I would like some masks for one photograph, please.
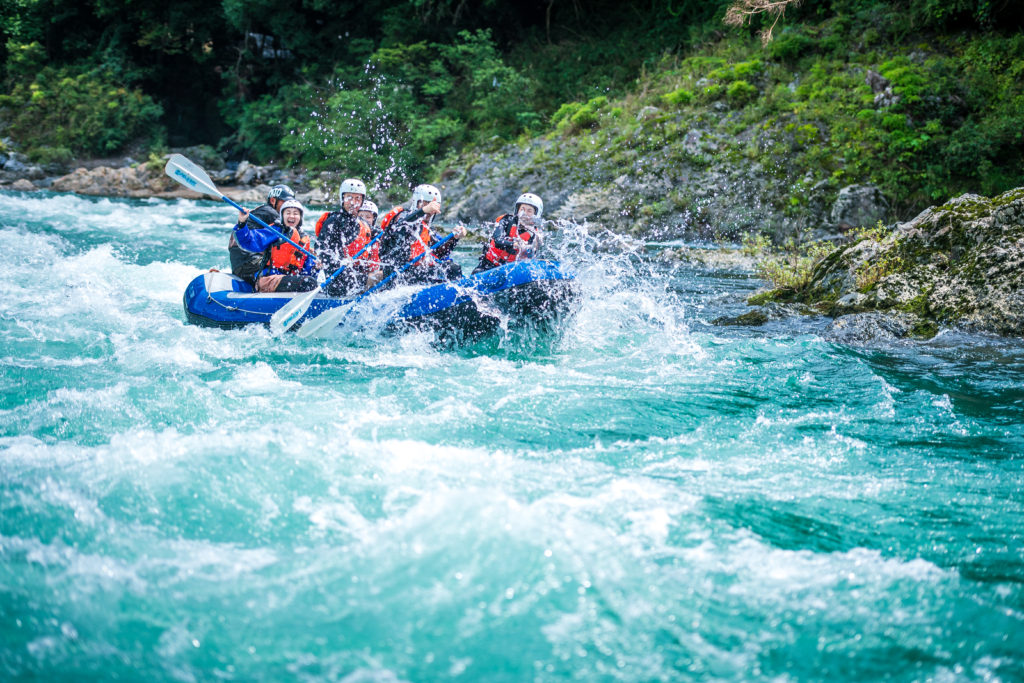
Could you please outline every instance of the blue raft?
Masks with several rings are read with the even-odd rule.
[[[568,314],[576,297],[574,274],[556,261],[531,260],[512,263],[455,281],[430,285],[413,291],[398,308],[390,307],[384,327],[394,331],[406,328],[433,329],[462,338],[475,338],[492,333],[500,327],[551,323]],[[197,276],[185,290],[183,301],[188,323],[210,327],[235,328],[253,324],[269,324],[271,316],[294,297],[295,293],[255,293],[247,282],[230,274],[209,272]],[[322,296],[314,300],[296,327],[330,309],[351,303],[354,299]],[[372,295],[358,305],[370,304],[379,295]]]

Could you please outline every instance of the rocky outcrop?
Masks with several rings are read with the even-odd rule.
[[[113,196],[138,197],[161,196],[171,192],[177,184],[161,172],[152,172],[145,164],[133,167],[112,168],[103,166],[91,169],[81,167],[70,173],[52,181],[50,189],[59,192],[74,192],[79,194]]]
[[[857,329],[856,336],[864,336],[865,322],[890,336],[931,336],[942,325],[1014,336],[1024,336],[1024,188],[1019,188],[990,199],[968,193],[941,206],[929,208],[910,221],[885,232],[870,232],[857,242],[836,249],[815,267],[809,283],[798,291],[777,290],[757,296],[757,300],[794,301],[804,303],[838,318],[832,329],[839,337],[850,334],[842,329]],[[841,324],[843,316],[880,312],[889,316],[884,325],[877,316]]]
[[[129,158],[94,162],[55,177],[47,177],[40,167],[26,166],[17,158],[21,155],[11,155],[6,164],[1,166],[4,177],[0,179],[10,189],[21,191],[44,189],[88,195],[122,197],[199,198],[204,196],[186,189],[166,176],[161,164],[138,164]],[[216,157],[211,158],[194,149],[187,149],[182,152],[201,165],[221,191],[236,202],[250,204],[263,202],[272,184],[285,183],[292,187],[300,201],[311,206],[324,206],[329,200],[328,188],[331,179],[322,173],[312,185],[301,171],[283,171],[272,166],[259,166],[243,161],[237,164],[227,165]]]
[[[841,189],[828,180],[787,178],[778,168],[765,168],[736,151],[746,145],[774,144],[757,125],[738,135],[727,135],[712,121],[693,121],[678,113],[646,105],[635,117],[638,127],[631,141],[600,142],[600,134],[563,135],[558,132],[462,157],[442,173],[441,189],[452,201],[444,207],[444,219],[471,223],[488,221],[510,210],[516,197],[524,191],[539,193],[544,200],[546,217],[590,224],[656,241],[719,235],[738,236],[745,232],[773,234],[781,243],[784,237],[796,235],[838,239],[849,227],[870,226],[888,217],[889,205],[876,186],[853,186]],[[726,108],[706,115],[728,120],[737,113]],[[649,145],[639,142],[648,138],[660,141]]]
[[[881,221],[885,222],[889,211],[889,205],[878,187],[871,185],[851,185],[841,189],[837,198],[830,212],[831,223],[843,230],[859,227],[870,227]]]

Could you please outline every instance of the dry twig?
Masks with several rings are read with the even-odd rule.
[[[764,13],[773,18],[771,25],[761,30],[760,34],[763,46],[771,41],[773,30],[788,6],[798,6],[802,0],[738,0],[727,10],[723,22],[731,26],[742,26],[748,23],[753,16]]]

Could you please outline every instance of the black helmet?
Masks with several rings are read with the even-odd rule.
[[[267,199],[268,204],[273,199],[287,200],[296,197],[291,189],[291,188],[283,184],[273,186],[268,194]]]
[[[261,226],[253,220],[253,217],[258,218],[268,225],[271,225],[279,220],[279,216],[278,212],[268,205],[263,205],[252,211],[246,225],[252,228],[260,228]]]

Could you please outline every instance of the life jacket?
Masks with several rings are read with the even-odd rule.
[[[428,224],[423,224],[422,228],[417,239],[412,243],[408,260],[414,259],[426,252],[426,248],[430,243],[432,235]],[[387,229],[402,212],[406,210],[404,206],[396,206],[381,219],[381,230]],[[418,261],[415,267],[425,267],[434,263],[434,259],[431,252],[426,256]]]
[[[349,258],[354,258],[372,239],[372,232],[370,227],[362,218],[354,217],[358,226],[358,234],[348,242],[345,250]],[[361,254],[357,260],[363,265],[375,269],[380,264],[379,251],[379,243],[375,242],[371,247]],[[323,214],[318,220],[315,227],[315,233],[318,238],[322,229],[334,212],[329,212]]]
[[[271,248],[267,267],[282,271],[286,274],[300,272],[305,264],[308,257],[294,246],[287,242],[282,241]],[[304,248],[310,250],[311,239],[305,236],[297,229],[293,229],[289,237]]]
[[[485,254],[485,258],[492,263],[498,265],[515,261],[518,259],[518,252],[512,252],[506,251],[498,247],[492,236]],[[520,230],[517,223],[513,222],[508,233],[509,237],[514,240],[518,237],[527,241],[534,239],[534,234],[525,229]],[[508,215],[506,214],[496,218],[496,223],[500,223]]]
[[[359,235],[349,243],[346,250],[350,258],[355,258],[358,253],[372,240],[372,232],[370,226],[362,219],[358,219],[359,225]],[[361,254],[357,260],[374,269],[378,267],[380,262],[379,253],[379,242],[375,242],[372,246]]]
[[[396,206],[382,217],[381,222],[381,230],[386,229],[390,224],[401,212],[405,211],[405,206]]]
[[[427,252],[426,247],[430,244],[431,238],[431,232],[428,225],[424,225],[421,230],[417,240],[411,245],[410,256],[410,260],[418,257]],[[423,258],[417,262],[416,266],[424,266],[433,265],[435,260],[431,251]]]

